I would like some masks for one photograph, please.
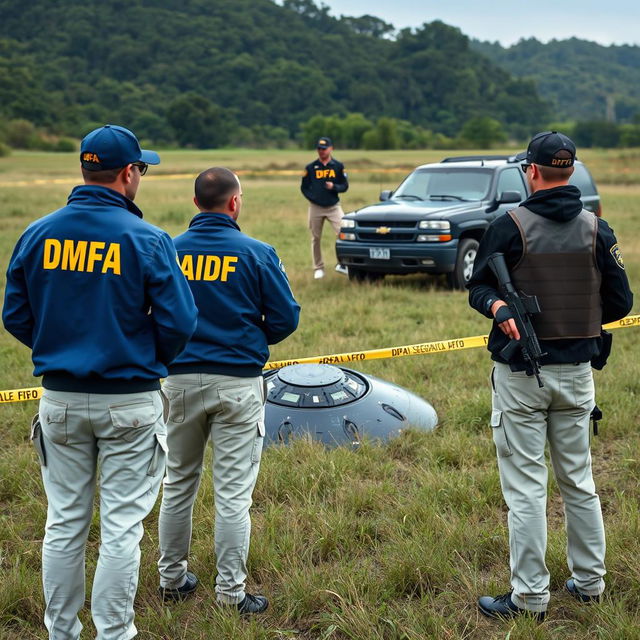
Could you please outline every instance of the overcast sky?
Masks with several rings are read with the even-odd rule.
[[[572,37],[596,41],[602,44],[640,44],[640,0],[390,0],[313,0],[318,4],[326,4],[334,16],[344,15],[359,16],[365,14],[375,15],[399,28],[419,26],[423,23],[438,19],[448,24],[458,27],[467,35],[481,40],[498,41],[505,45],[513,44],[522,38],[533,37],[545,42],[551,39],[564,39]]]

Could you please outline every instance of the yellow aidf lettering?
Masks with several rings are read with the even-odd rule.
[[[317,169],[315,172],[316,179],[331,178],[335,178],[336,176],[335,170],[331,169]]]
[[[55,239],[46,239],[44,243],[43,268],[50,270],[55,269],[84,272],[100,272],[105,274],[109,271],[116,275],[121,275],[120,243],[111,243],[107,246],[106,242],[81,240],[77,241],[66,239],[62,241]]]
[[[227,283],[229,274],[236,271],[235,263],[239,260],[236,256],[226,256],[206,255],[200,254],[196,256],[189,254],[185,254],[180,265],[182,272],[187,280],[195,280],[212,281],[219,280]]]

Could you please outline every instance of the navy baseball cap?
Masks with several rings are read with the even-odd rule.
[[[155,165],[160,163],[159,155],[153,151],[141,149],[137,137],[129,130],[120,126],[108,124],[92,131],[82,140],[80,156],[81,166],[85,169],[91,171],[97,171],[120,168],[132,163],[139,162]]]
[[[333,146],[332,140],[330,138],[326,137],[322,137],[317,140],[316,148],[325,149]]]
[[[525,159],[526,164],[536,164],[544,166],[563,168],[573,166],[576,158],[576,149],[575,145],[571,139],[565,135],[556,131],[547,131],[536,134],[531,140],[528,146]]]

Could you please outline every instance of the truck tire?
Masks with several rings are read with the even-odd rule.
[[[454,270],[447,274],[447,281],[450,288],[459,290],[464,289],[466,284],[471,277],[474,263],[479,245],[478,241],[472,238],[464,238],[459,244]]]
[[[367,271],[362,269],[349,266],[348,269],[348,277],[350,281],[360,283],[371,282],[375,282],[384,279],[384,274],[380,273]]]

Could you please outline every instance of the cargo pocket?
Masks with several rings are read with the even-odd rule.
[[[39,414],[36,414],[31,421],[31,432],[30,437],[39,459],[39,462],[42,467],[46,467],[46,456],[40,420],[39,419]]]
[[[185,416],[185,404],[184,399],[185,393],[184,389],[164,385],[162,390],[169,402],[169,407],[167,416],[167,420],[178,424],[184,422]]]
[[[141,432],[153,425],[161,418],[162,410],[156,407],[152,402],[145,401],[123,405],[115,405],[109,407],[112,422],[117,436],[128,442],[133,442]]]
[[[168,451],[166,435],[164,434],[155,434],[155,446],[151,461],[147,470],[147,475],[154,477],[160,472],[164,475],[164,473],[166,466],[166,459]]]
[[[230,388],[223,388],[217,389],[221,407],[220,420],[229,424],[247,423],[262,415],[263,408],[260,387],[254,384],[252,385],[241,386]]]
[[[65,445],[68,439],[67,426],[67,413],[68,405],[45,396],[43,396],[40,402],[39,409],[39,416],[41,429],[49,440],[56,444]]]
[[[264,442],[265,430],[265,426],[264,421],[260,420],[257,424],[256,434],[252,448],[251,455],[251,463],[255,465],[260,463],[263,446]]]
[[[498,457],[502,458],[507,457],[512,455],[502,418],[502,411],[498,410],[492,410],[491,419],[491,424],[493,435],[494,444],[495,444]]]

